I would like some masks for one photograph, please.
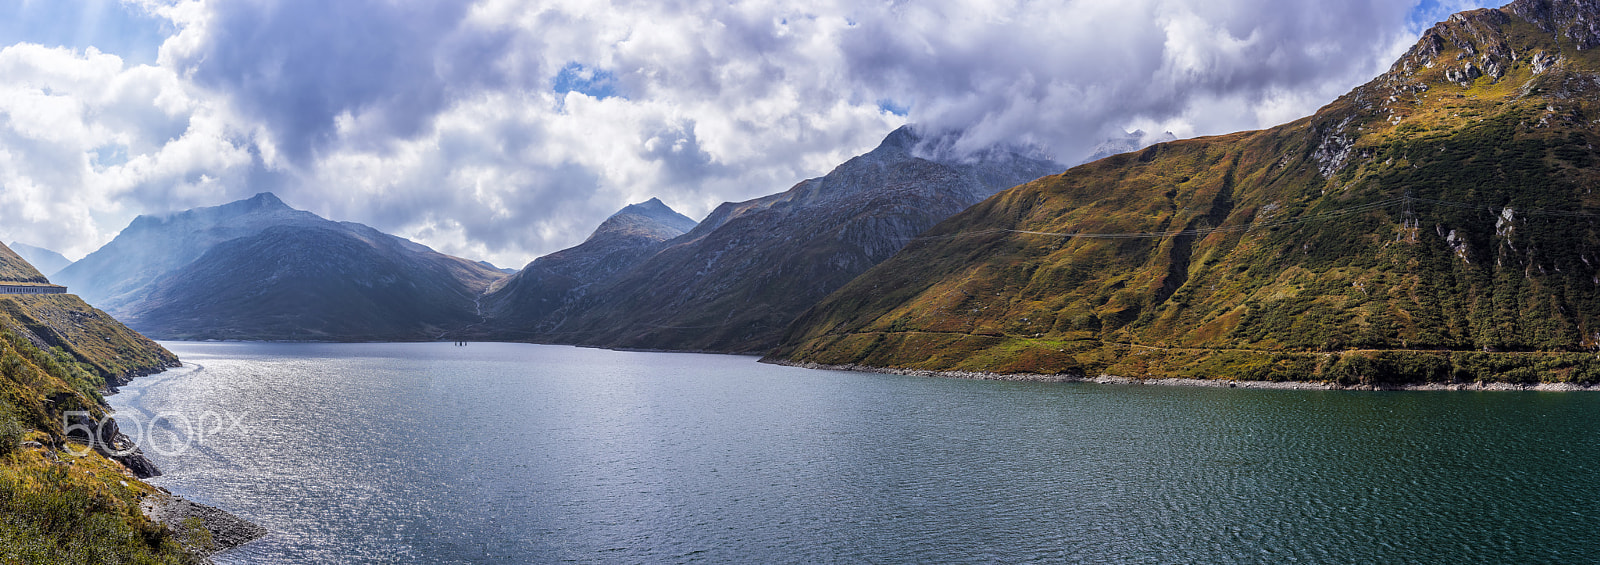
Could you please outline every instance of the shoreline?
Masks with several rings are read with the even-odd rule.
[[[853,364],[834,365],[776,359],[761,359],[761,363],[807,369],[902,375],[920,377],[1022,382],[1067,383],[1088,383],[1108,385],[1147,386],[1175,386],[1209,388],[1235,388],[1281,390],[1395,391],[1434,391],[1581,392],[1600,391],[1600,385],[1583,385],[1572,383],[1546,383],[1526,384],[1493,382],[1451,383],[1417,383],[1394,385],[1340,385],[1335,383],[1312,381],[1254,381],[1221,379],[1157,378],[1145,379],[1104,374],[1096,377],[1063,374],[1053,375],[1023,373],[1007,374],[979,371],[941,371],[876,367]]]
[[[266,536],[271,532],[266,528],[223,509],[193,502],[175,494],[163,487],[148,481],[162,474],[158,468],[135,448],[136,457],[147,465],[155,473],[138,479],[156,489],[159,494],[152,494],[140,502],[140,510],[145,517],[167,529],[181,545],[205,563],[210,563],[211,556],[228,551]],[[162,375],[169,377],[182,375],[202,370],[202,365],[180,361],[160,371],[153,371],[130,378],[121,386],[130,386],[134,379],[154,377]],[[202,547],[191,544],[190,518],[199,520],[199,525],[209,532],[210,545]],[[107,399],[105,404],[109,421],[115,422],[117,412]],[[123,394],[119,387],[111,387],[103,394],[108,397]],[[127,468],[129,463],[118,460]]]
[[[270,533],[268,529],[218,508],[193,502],[158,486],[159,493],[150,495],[140,502],[140,509],[144,516],[168,529],[185,548],[203,559],[241,546],[264,537]],[[199,545],[194,543],[193,533],[189,528],[197,525],[209,532],[209,544]]]

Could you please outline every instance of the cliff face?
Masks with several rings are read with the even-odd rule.
[[[694,221],[674,211],[659,200],[653,198],[646,202],[628,206],[608,218],[580,245],[536,259],[516,274],[496,282],[482,300],[483,312],[492,319],[486,326],[487,333],[503,339],[522,339],[539,334],[558,324],[571,307],[594,289],[606,286],[620,274],[636,266],[665,247],[668,241],[684,234],[696,225]]]
[[[801,182],[785,192],[745,202],[723,204],[693,229],[603,287],[591,290],[527,339],[608,347],[737,352],[763,351],[775,344],[783,328],[800,312],[862,272],[893,254],[919,232],[997,191],[1065,168],[1019,151],[998,148],[972,155],[950,154],[948,137],[928,137],[907,126],[893,133],[875,150],[842,164],[826,176]]]
[[[1590,190],[1600,180],[1593,140],[1600,139],[1600,56],[1595,51],[1596,2],[1523,0],[1502,9],[1460,13],[1432,29],[1388,72],[1307,118],[1268,130],[1173,142],[1098,161],[999,194],[930,230],[900,253],[833,294],[797,321],[773,357],[780,360],[941,370],[1336,380],[1346,382],[1497,379],[1595,381],[1600,370],[1585,352],[1600,347],[1600,198]]]

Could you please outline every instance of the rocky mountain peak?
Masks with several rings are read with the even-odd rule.
[[[257,206],[278,207],[288,207],[273,192],[261,192],[244,201]]]
[[[644,202],[627,206],[606,219],[589,237],[586,241],[608,236],[642,236],[650,239],[665,240],[684,234],[696,226],[696,222],[672,209],[656,197]]]

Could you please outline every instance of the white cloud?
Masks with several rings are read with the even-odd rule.
[[[213,106],[192,96],[186,83],[170,71],[154,66],[125,66],[119,57],[89,49],[81,51],[18,43],[0,50],[0,143],[0,205],[9,212],[0,228],[0,238],[29,242],[59,250],[70,257],[86,254],[105,242],[140,210],[127,204],[157,200],[182,204],[210,203],[221,185],[243,185],[243,174],[251,162],[248,152],[235,142],[226,117],[218,114]]]
[[[1426,24],[1471,2],[1400,1],[1150,0],[856,2],[839,0],[667,1],[489,0],[473,3],[396,3],[385,0],[137,0],[175,25],[154,66],[127,66],[111,55],[17,45],[0,53],[0,166],[0,202],[21,205],[23,220],[0,226],[0,237],[27,240],[81,254],[122,227],[131,214],[213,204],[272,189],[292,205],[414,238],[447,252],[513,266],[582,240],[602,218],[626,204],[655,197],[696,218],[721,202],[778,192],[868,149],[905,120],[964,129],[968,147],[1003,141],[1042,143],[1070,162],[1111,132],[1133,127],[1192,136],[1268,126],[1298,118],[1385,69]]]

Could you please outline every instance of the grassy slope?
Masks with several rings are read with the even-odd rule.
[[[145,518],[138,509],[139,500],[156,490],[132,477],[123,467],[86,448],[66,443],[61,425],[63,410],[88,410],[102,416],[104,408],[91,386],[97,381],[94,364],[79,362],[62,348],[52,352],[39,349],[19,333],[7,330],[0,338],[0,442],[0,508],[0,561],[11,563],[180,563],[191,560],[166,529]],[[43,447],[17,447],[16,440],[24,438],[39,442]]]
[[[71,295],[0,296],[0,517],[0,563],[184,563],[192,560],[166,529],[141,516],[138,501],[155,489],[133,478],[122,466],[88,449],[66,443],[62,422],[64,411],[86,410],[98,417],[106,413],[100,391],[134,376],[160,370],[178,362],[171,353]],[[26,262],[0,254],[0,272],[32,271]],[[18,447],[22,439],[37,441],[41,448]]]
[[[8,247],[0,243],[0,282],[14,282],[43,283],[47,282],[47,278]]]
[[[1390,72],[1308,118],[1268,130],[1176,142],[1106,159],[999,194],[931,230],[926,237],[837,292],[797,321],[774,356],[789,360],[939,370],[1316,380],[1347,382],[1484,380],[1600,382],[1600,366],[1588,352],[1600,345],[1600,198],[1592,194],[1600,105],[1592,77],[1600,58],[1497,11],[1478,11],[1440,26]],[[1521,53],[1498,81],[1487,75],[1464,86],[1446,80],[1446,72],[1487,53]],[[1165,237],[1131,238],[1066,237],[1004,232],[997,229],[1061,233],[1197,232]],[[1536,76],[1531,61],[1541,51],[1565,59]],[[1255,224],[1255,229],[1206,233],[1205,229]]]

